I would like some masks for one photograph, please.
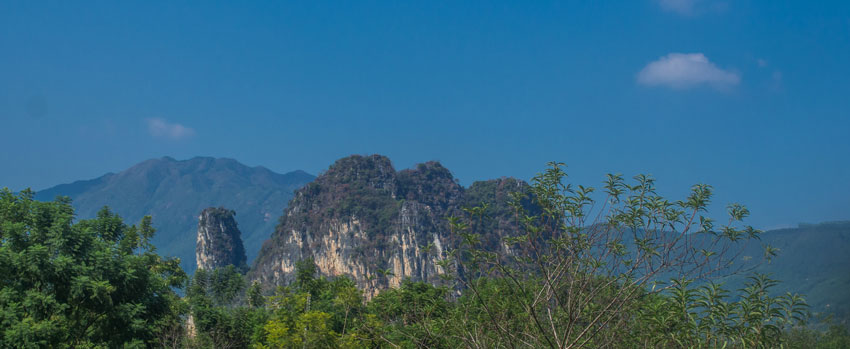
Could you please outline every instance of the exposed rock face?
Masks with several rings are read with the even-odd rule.
[[[210,207],[202,211],[199,217],[196,253],[197,268],[211,270],[223,266],[232,265],[243,268],[246,264],[246,253],[241,239],[241,235],[234,217],[235,211],[221,207]]]
[[[507,200],[509,192],[528,190],[528,185],[521,181],[508,178],[475,183],[467,190],[456,182],[449,171],[437,162],[421,163],[414,168],[396,172],[388,158],[378,155],[348,157],[339,160],[313,182],[296,192],[271,239],[265,242],[249,276],[269,286],[291,283],[296,261],[312,257],[321,273],[331,276],[347,274],[352,277],[368,296],[376,294],[380,289],[398,286],[404,278],[437,283],[441,274],[457,271],[443,269],[437,262],[446,257],[447,250],[458,246],[458,239],[450,233],[447,217],[465,215],[461,208],[489,203],[488,213],[491,217],[482,232],[482,240],[495,251],[508,252],[499,243],[500,237],[517,231]]]

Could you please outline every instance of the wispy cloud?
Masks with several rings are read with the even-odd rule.
[[[195,133],[194,129],[185,126],[177,123],[172,123],[160,118],[150,118],[146,120],[149,133],[154,137],[175,140],[180,140],[192,137]]]
[[[729,2],[722,0],[654,0],[659,6],[663,10],[683,16],[695,16],[708,13],[723,13],[729,10]]]
[[[685,89],[702,85],[708,85],[720,89],[731,87],[740,83],[740,76],[736,73],[718,68],[702,53],[671,53],[648,64],[637,75],[637,83],[648,86],[663,86],[678,89]]]
[[[770,86],[771,90],[776,91],[774,92],[779,92],[783,90],[783,76],[782,72],[778,71],[774,71],[771,76],[771,81]]]
[[[697,2],[700,0],[656,0],[661,8],[667,11],[676,13],[682,15],[693,15],[696,8]]]

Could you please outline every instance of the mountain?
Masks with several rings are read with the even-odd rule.
[[[456,272],[437,263],[448,250],[459,245],[458,237],[450,233],[447,217],[464,215],[462,208],[475,206],[483,202],[489,204],[487,226],[481,240],[494,250],[506,253],[499,242],[501,238],[518,231],[507,204],[508,193],[529,189],[525,182],[510,178],[478,182],[467,188],[460,186],[448,170],[437,162],[428,162],[397,172],[388,158],[379,155],[365,156],[356,155],[337,160],[327,171],[312,182],[296,192],[272,237],[264,243],[249,276],[268,285],[281,285],[292,281],[295,263],[303,259],[312,258],[323,275],[350,275],[369,297],[384,288],[398,286],[404,278],[439,283],[441,274]]]
[[[805,295],[813,313],[825,315],[832,314],[837,322],[842,322],[846,325],[850,323],[850,267],[850,221],[813,224],[802,224],[795,228],[780,229],[767,231],[761,234],[761,242],[778,249],[778,255],[768,263],[762,263],[754,267],[755,272],[770,274],[772,278],[781,281],[782,292],[800,293]],[[747,247],[741,257],[741,263],[760,257],[764,252],[755,245]],[[744,277],[737,276],[723,280],[730,289],[740,288],[744,281]]]
[[[198,217],[203,209],[213,206],[223,206],[235,211],[249,262],[253,259],[263,242],[274,230],[278,217],[292,197],[294,191],[313,180],[314,176],[301,171],[279,174],[262,167],[249,167],[232,159],[222,158],[200,157],[179,161],[169,157],[163,157],[142,162],[119,173],[110,173],[94,179],[60,185],[37,192],[36,200],[53,200],[58,195],[70,196],[79,219],[92,218],[106,204],[128,222],[136,222],[146,215],[152,215],[154,227],[158,230],[153,242],[161,255],[180,257],[183,269],[192,272],[196,267],[195,257]]]

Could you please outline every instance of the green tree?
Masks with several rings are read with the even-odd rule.
[[[779,344],[781,329],[800,322],[804,303],[799,296],[789,295],[780,299],[770,297],[767,292],[776,282],[758,277],[735,306],[727,305],[716,289],[713,299],[702,298],[692,284],[739,272],[733,262],[746,243],[758,243],[759,231],[741,223],[750,212],[741,204],[728,205],[729,221],[720,227],[706,214],[712,195],[712,188],[706,184],[695,185],[687,199],[671,201],[657,194],[654,180],[642,174],[627,183],[620,175],[609,175],[598,197],[594,188],[566,183],[564,164],[550,163],[549,169],[534,177],[528,193],[514,193],[512,200],[516,223],[524,232],[499,241],[507,253],[497,253],[482,243],[486,207],[468,207],[466,218],[450,217],[450,225],[463,244],[451,253],[451,260],[459,266],[464,295],[459,303],[462,313],[474,315],[449,328],[464,330],[457,335],[464,343],[494,347],[541,347],[564,348],[616,346],[640,346],[634,336],[667,336],[657,342],[678,346],[705,346],[710,339],[721,345],[772,346]],[[647,306],[666,310],[657,317],[642,318],[638,316]],[[664,326],[648,327],[642,322],[661,318]],[[771,258],[776,250],[765,245],[765,257]],[[528,199],[536,207],[534,213],[528,210]]]
[[[232,265],[218,268],[212,270],[198,269],[195,273],[187,289],[187,298],[191,298],[209,297],[212,304],[219,306],[225,306],[236,305],[241,299],[242,294],[246,287],[246,282],[244,278],[236,267]]]
[[[280,348],[324,347],[364,347],[375,346],[369,331],[363,332],[365,327],[374,328],[383,326],[380,322],[370,317],[364,306],[362,293],[349,277],[338,277],[330,279],[317,275],[318,269],[312,259],[297,262],[294,281],[290,286],[278,288],[274,296],[269,297],[266,302],[270,315],[257,344],[261,347]]]
[[[74,212],[68,198],[58,198],[52,202],[33,201],[33,192],[26,190],[16,195],[4,188],[0,192],[0,329],[0,347],[119,347],[123,346],[140,347],[160,345],[163,339],[181,329],[180,301],[173,289],[183,284],[186,276],[179,266],[179,260],[161,258],[150,243],[154,233],[149,215],[137,226],[128,226],[106,207],[95,218],[74,223]]]
[[[443,347],[450,343],[449,333],[444,330],[444,325],[452,310],[452,305],[448,300],[448,289],[444,287],[436,287],[430,284],[422,282],[415,282],[405,279],[398,289],[388,289],[377,295],[368,305],[368,311],[384,324],[384,328],[380,332],[380,336],[390,342],[407,347]]]
[[[197,334],[195,341],[199,346],[221,348],[240,348],[247,347],[262,335],[262,329],[268,318],[268,314],[262,306],[265,301],[258,284],[254,284],[246,291],[247,282],[236,267],[230,265],[210,270],[198,269],[192,279],[187,289],[187,297],[190,305]]]
[[[842,325],[838,325],[829,323],[828,328],[824,331],[820,331],[809,328],[795,328],[784,333],[788,348],[826,349],[839,349],[850,348],[850,332],[846,326],[846,324]]]
[[[265,298],[263,294],[262,286],[258,281],[254,281],[249,289],[247,293],[248,303],[250,307],[257,308],[263,307],[265,304]]]

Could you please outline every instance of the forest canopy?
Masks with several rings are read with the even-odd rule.
[[[17,195],[4,188],[0,193],[0,319],[2,347],[32,346],[45,347],[67,346],[72,347],[146,347],[156,342],[157,338],[174,327],[181,326],[179,299],[174,289],[182,286],[186,278],[176,259],[165,259],[157,255],[150,241],[154,233],[149,215],[137,225],[128,226],[107,208],[100,211],[95,219],[74,222],[74,213],[69,200],[60,198],[52,202],[34,201],[32,191],[24,191]]]

